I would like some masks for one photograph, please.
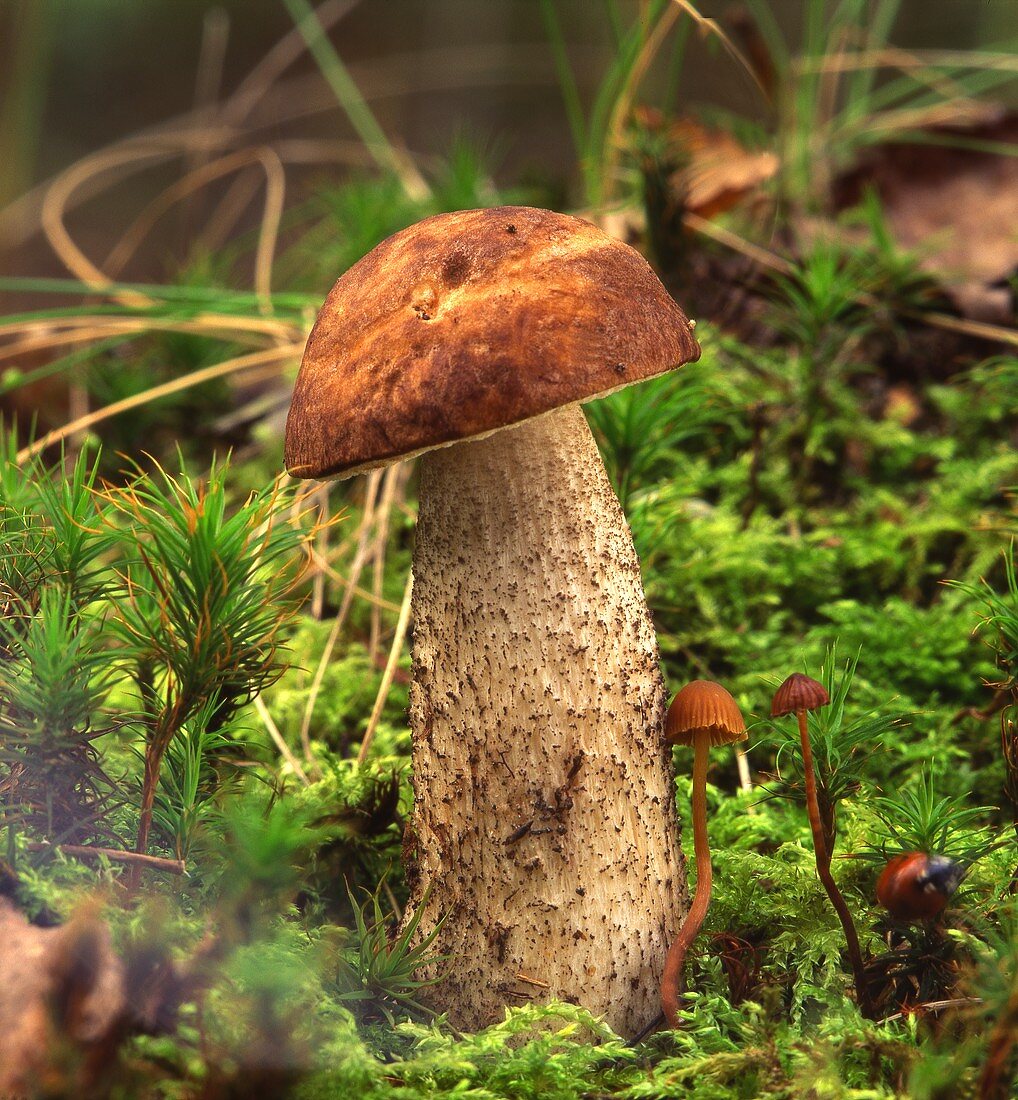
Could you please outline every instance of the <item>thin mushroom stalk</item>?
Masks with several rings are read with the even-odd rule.
[[[711,746],[744,740],[746,736],[743,717],[734,699],[722,686],[711,681],[697,680],[685,686],[676,696],[669,709],[666,721],[666,738],[673,743],[694,746],[691,805],[697,875],[694,899],[687,915],[667,954],[661,980],[661,1007],[670,1028],[678,1028],[681,1024],[678,1014],[684,967],[688,952],[700,930],[709,908],[713,878],[707,827],[706,786],[709,750]]]
[[[818,682],[799,674],[795,674],[783,683],[774,697],[771,716],[778,717],[794,712],[797,719],[803,763],[807,812],[812,835],[817,873],[843,928],[859,1006],[865,1016],[872,1019],[874,1012],[868,988],[859,940],[850,911],[831,873],[832,852],[828,848],[820,812],[814,762],[808,728],[807,711],[827,704],[829,700],[826,690]]]
[[[712,886],[712,868],[707,830],[706,795],[705,791],[709,748],[707,737],[697,738],[694,754],[692,803],[692,818],[697,875],[694,898],[682,927],[669,949],[662,974],[661,1005],[668,1025],[674,1029],[682,1025],[678,1013],[686,955],[700,930],[709,908]]]

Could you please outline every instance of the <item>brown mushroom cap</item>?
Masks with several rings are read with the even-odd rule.
[[[771,716],[776,718],[803,710],[812,711],[830,703],[829,696],[824,686],[817,681],[801,673],[795,673],[788,677],[777,690],[772,700]]]
[[[563,406],[605,394],[697,359],[700,351],[688,320],[640,254],[582,219],[535,208],[504,207],[436,215],[388,238],[346,272],[326,298],[305,350],[286,426],[285,459],[288,470],[297,477],[346,476],[436,447],[483,435]]]
[[[683,687],[674,698],[668,710],[666,721],[666,739],[673,744],[691,745],[697,735],[708,733],[712,746],[746,740],[745,723],[740,708],[730,693],[717,682],[705,680],[694,680]]]

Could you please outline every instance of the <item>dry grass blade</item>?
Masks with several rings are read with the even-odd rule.
[[[618,154],[624,146],[622,135],[631,111],[634,97],[647,71],[653,62],[662,44],[680,15],[680,5],[667,9],[646,40],[618,98],[613,109],[609,129],[605,169],[606,174],[611,175]]]
[[[357,549],[350,569],[350,582],[337,613],[318,664],[309,692],[301,726],[300,737],[302,750],[309,767],[316,767],[311,749],[310,728],[314,710],[324,677],[343,626],[353,601],[357,582],[369,557],[371,541],[370,537],[374,520],[376,499],[383,471],[373,470],[367,475],[363,513],[357,535]]]
[[[326,572],[322,565],[327,559],[329,528],[327,521],[329,504],[329,483],[325,482],[315,493],[320,517],[320,523],[312,559],[314,574],[312,583],[311,614],[314,619],[322,620],[325,598],[325,582]]]
[[[372,549],[373,571],[372,600],[368,651],[370,661],[374,664],[380,641],[381,629],[381,610],[379,605],[384,577],[384,571],[389,522],[399,478],[400,464],[396,464],[387,468],[383,482],[381,499],[376,519],[376,535]]]
[[[68,199],[82,184],[107,171],[125,164],[135,164],[148,158],[148,150],[128,148],[109,152],[77,162],[58,177],[44,194],[41,215],[41,222],[44,233],[57,255],[72,274],[88,285],[104,289],[112,286],[113,280],[90,260],[74,242],[64,223],[64,216]],[[133,292],[126,292],[119,297],[125,305],[140,307],[152,305],[151,299]]]
[[[19,343],[9,344],[0,351],[0,358],[13,358],[30,352],[72,344],[100,340],[111,336],[141,334],[158,331],[188,333],[240,341],[249,338],[295,341],[301,334],[292,322],[259,318],[237,314],[200,313],[188,320],[143,315],[135,316],[83,315],[18,321],[0,325],[0,338],[20,333],[38,334]]]
[[[363,764],[366,760],[387,698],[392,684],[407,634],[409,624],[412,599],[413,576],[412,571],[407,578],[398,620],[388,658],[373,708],[361,744],[357,759],[358,764]]]
[[[269,301],[271,264],[282,214],[285,189],[285,175],[281,159],[273,149],[262,146],[238,151],[202,165],[176,181],[153,200],[136,219],[107,256],[105,271],[112,277],[119,275],[158,220],[174,206],[215,180],[253,165],[259,166],[264,173],[266,190],[265,205],[255,262],[255,290],[263,300],[263,313],[272,311]]]
[[[376,597],[374,593],[358,585],[351,585],[350,579],[344,576],[331,566],[327,560],[321,557],[317,551],[312,551],[312,560],[314,567],[335,584],[345,589],[353,587],[356,596],[370,604],[375,604],[384,611],[397,614],[400,606],[389,600]],[[335,556],[342,556],[339,552],[335,552]]]
[[[956,68],[987,69],[1018,72],[1018,57],[1012,54],[983,51],[908,51],[886,47],[876,50],[864,50],[823,57],[798,57],[792,61],[792,72],[803,74],[832,70],[846,72],[885,67],[898,69],[902,71],[921,70],[932,72],[937,68]]]
[[[748,751],[735,744],[734,746],[740,789],[747,793],[751,793],[753,789],[753,783],[748,758]],[[755,807],[747,806],[747,812],[753,815],[756,811]]]
[[[222,120],[233,127],[241,124],[274,84],[279,80],[283,73],[301,58],[308,49],[304,35],[299,27],[294,27],[278,40],[248,74],[222,107]],[[315,18],[324,31],[328,31],[358,5],[361,0],[327,0],[314,10]]]
[[[122,413],[215,379],[238,373],[250,368],[272,362],[281,363],[300,356],[304,343],[294,343],[234,358],[208,368],[196,371],[103,407],[50,432],[18,452],[16,458],[17,464],[23,464],[35,455],[75,434]]]
[[[724,30],[714,19],[703,16],[689,0],[672,0],[673,3],[693,20],[705,35],[711,35],[717,38],[726,52],[750,78],[765,99],[769,99],[769,95],[753,66]]]
[[[267,731],[280,753],[292,769],[298,778],[305,786],[309,786],[310,782],[299,761],[289,748],[260,695],[255,697],[254,702],[255,708]]]

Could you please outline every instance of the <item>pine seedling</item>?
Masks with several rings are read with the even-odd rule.
[[[302,561],[303,531],[286,517],[290,502],[274,487],[253,495],[232,513],[228,508],[225,466],[213,466],[206,482],[198,482],[183,471],[177,479],[162,471],[106,493],[111,509],[131,520],[131,529],[120,533],[126,557],[114,623],[140,697],[145,740],[145,757],[137,851],[146,852],[161,765],[169,744],[188,723],[215,699],[217,706],[206,727],[218,731],[238,709],[283,672],[280,631],[297,607],[292,595]]]
[[[982,806],[970,807],[962,796],[937,796],[932,770],[924,769],[917,783],[887,796],[874,797],[869,801],[879,819],[876,843],[861,856],[882,862],[899,853],[913,851],[939,854],[953,859],[967,867],[1000,846],[987,830],[977,826],[977,822],[984,821],[993,813],[993,807]]]
[[[602,400],[586,405],[585,411],[623,510],[629,513],[639,492],[669,473],[669,464],[674,462],[678,449],[707,430],[718,414],[711,408],[703,380],[691,369],[677,374],[651,380],[644,386],[626,388]]]
[[[179,734],[168,743],[153,809],[153,819],[161,833],[171,841],[176,859],[187,861],[199,832],[209,828],[220,814],[214,797],[227,787],[212,760],[225,750],[239,748],[238,744],[210,726],[219,709],[218,699],[213,697],[190,719],[182,726]]]
[[[48,564],[50,570],[70,594],[73,607],[80,609],[99,597],[103,586],[104,557],[116,541],[116,536],[104,522],[100,499],[95,489],[100,459],[98,454],[90,461],[85,452],[80,452],[69,472],[65,474],[58,470],[39,476],[37,484],[38,511],[50,534],[51,552]]]
[[[412,919],[394,937],[390,937],[387,920],[380,902],[381,885],[360,905],[352,892],[348,891],[355,922],[352,932],[353,942],[343,947],[337,957],[335,982],[337,1000],[349,1004],[361,1019],[384,1018],[390,1027],[394,1026],[396,1013],[434,1016],[433,1012],[417,999],[420,990],[441,980],[441,975],[419,978],[415,976],[423,967],[432,969],[447,960],[448,956],[430,954],[430,949],[440,931],[444,918],[417,944],[412,944],[428,900],[426,892]]]
[[[98,832],[96,821],[105,808],[112,788],[92,741],[104,731],[91,725],[110,679],[109,657],[100,644],[101,621],[78,617],[68,592],[53,585],[40,591],[38,610],[25,620],[0,619],[0,647],[5,651],[0,663],[0,764],[4,765],[0,786],[9,825],[20,822],[56,842],[81,840]]]

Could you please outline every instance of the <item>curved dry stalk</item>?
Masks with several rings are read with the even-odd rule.
[[[54,252],[71,273],[90,286],[102,289],[110,287],[114,281],[95,265],[74,242],[64,223],[64,215],[67,201],[77,188],[97,175],[126,163],[135,163],[147,155],[140,149],[123,149],[118,151],[109,151],[78,162],[57,177],[44,194],[40,218],[42,229]],[[126,292],[118,296],[125,305],[144,307],[154,304],[151,299],[135,292]]]
[[[271,258],[274,253],[285,193],[285,174],[281,159],[274,150],[266,146],[239,150],[204,164],[177,180],[154,198],[130,226],[107,256],[104,269],[112,278],[120,273],[136,252],[159,219],[177,204],[215,180],[252,165],[260,166],[265,176],[266,197],[255,261],[255,291],[263,300],[263,312],[270,312],[270,286]]]
[[[363,764],[366,760],[387,698],[392,684],[405,641],[410,619],[413,579],[412,570],[408,575],[395,631],[388,658],[372,711],[368,721],[357,758],[357,764]]]
[[[310,782],[300,763],[289,748],[260,695],[254,697],[254,706],[273,742],[283,757],[303,784],[309,786]]]
[[[301,29],[295,26],[278,40],[247,75],[223,104],[221,114],[223,121],[233,126],[240,125],[287,69],[302,58],[308,47]],[[360,0],[327,0],[315,9],[315,16],[320,26],[326,31],[339,22],[359,4]]]
[[[0,326],[0,337],[22,333],[36,333],[41,334],[0,348],[0,358],[11,358],[38,350],[103,339],[119,335],[143,335],[154,331],[189,333],[229,339],[238,342],[253,338],[294,341],[304,332],[303,328],[292,322],[251,317],[237,314],[200,313],[188,320],[175,320],[161,317],[139,316],[79,315],[10,322]]]
[[[269,362],[283,362],[300,356],[304,343],[295,343],[280,347],[267,349],[247,355],[234,358],[208,368],[199,370],[103,407],[53,430],[19,451],[15,461],[20,465],[47,448],[75,434],[122,413],[220,377],[224,377]]]
[[[322,620],[325,600],[325,572],[320,563],[327,559],[330,526],[327,522],[329,506],[329,483],[324,482],[315,493],[320,520],[315,547],[312,553],[312,563],[314,570],[310,608],[311,617],[317,620]]]
[[[39,184],[0,210],[0,238],[6,245],[19,246],[36,233],[36,220],[44,197],[69,171],[81,169],[81,175],[64,201],[65,212],[86,198],[84,184],[96,176],[119,170],[122,176],[188,154],[209,153],[227,148],[239,137],[233,118],[243,119],[257,105],[266,114],[243,135],[248,139],[255,130],[277,129],[281,123],[337,109],[331,93],[309,106],[308,88],[321,84],[317,74],[311,77],[295,77],[279,87],[272,98],[266,95],[276,76],[255,96],[253,92],[237,105],[236,117],[230,110],[233,95],[223,103],[224,124],[196,118],[193,109],[122,138]],[[495,46],[476,48],[467,59],[454,47],[441,47],[426,51],[390,55],[382,66],[376,63],[377,79],[357,81],[366,100],[479,87],[531,87],[536,83],[555,84],[557,77],[551,64],[543,60],[544,42],[520,45],[521,64],[506,71],[504,52]],[[315,144],[330,148],[324,158],[366,164],[363,145],[357,142],[319,142],[297,139],[306,152],[293,155],[296,160],[307,160],[307,150]],[[595,61],[597,50],[575,51],[579,64]],[[282,149],[287,142],[272,143],[285,163],[291,158]],[[401,150],[420,163],[422,155]],[[535,66],[533,58],[543,59]]]
[[[336,584],[344,588],[351,587],[351,581],[334,568],[318,551],[313,550],[311,556],[315,568]],[[372,605],[376,605],[381,609],[393,613],[398,613],[400,606],[389,600],[376,597],[374,593],[356,584],[352,586],[357,597]],[[338,558],[341,554],[338,550],[335,554]]]
[[[716,20],[703,16],[689,0],[671,0],[676,5],[695,22],[704,34],[716,37],[725,51],[749,77],[763,95],[766,101],[770,98],[766,89],[753,66]]]
[[[607,199],[615,175],[614,168],[618,153],[623,147],[622,133],[630,114],[634,96],[648,69],[653,62],[665,38],[672,28],[680,15],[680,8],[676,5],[667,9],[646,39],[615,103],[608,127],[605,154],[605,195]]]
[[[782,256],[742,238],[737,234],[696,214],[688,212],[683,215],[682,221],[684,226],[739,253],[768,269],[786,275],[792,275],[795,269],[792,263]],[[973,321],[934,311],[912,310],[901,310],[902,315],[930,326],[1013,346],[1018,346],[1018,334],[1015,330],[983,322]],[[875,304],[875,299],[871,295],[860,293],[855,296],[855,300],[863,304]]]
[[[943,88],[931,82],[938,75],[937,68],[959,69],[964,67],[980,70],[1018,71],[1018,59],[1012,54],[981,51],[907,50],[886,45],[878,49],[865,49],[836,55],[802,56],[794,58],[790,63],[790,71],[798,76],[827,71],[848,72],[881,68],[894,68],[905,74],[917,70],[930,75],[923,80],[933,89],[943,93]],[[959,90],[956,94],[964,94],[964,87],[951,85]]]

